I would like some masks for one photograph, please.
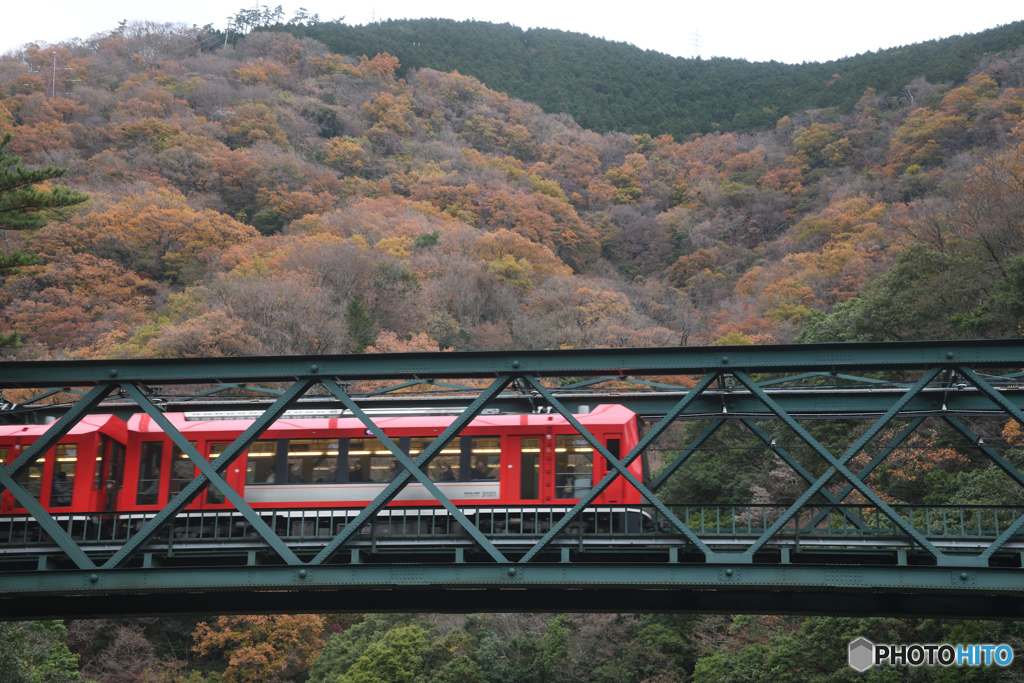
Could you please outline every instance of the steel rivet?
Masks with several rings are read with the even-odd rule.
[[[965,572],[964,572],[960,574],[960,576],[961,580],[965,580],[965,582],[968,578],[968,574]]]
[[[733,570],[731,569],[726,569],[725,573],[726,573],[727,576],[732,576],[733,574]]]
[[[516,568],[512,567],[509,567],[507,571],[509,576],[514,576],[516,573]]]
[[[517,360],[513,360],[511,365],[512,365],[513,368],[517,368],[520,367],[520,362]]]
[[[111,377],[115,377],[118,375],[118,371],[116,369],[112,369],[108,372]]]
[[[314,364],[310,366],[310,370],[313,374],[314,373],[318,372],[318,365]]]
[[[952,359],[954,358],[954,354],[951,350],[946,353],[946,357],[950,359]]]
[[[305,569],[301,569],[298,573],[299,578],[304,578],[308,575]]]
[[[98,575],[94,573],[89,576],[89,581],[92,583],[96,583],[99,579]]]
[[[721,360],[722,363],[728,363],[728,359],[729,360],[727,356],[723,356]]]

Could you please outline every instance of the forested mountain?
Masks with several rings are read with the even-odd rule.
[[[721,58],[701,59],[680,58],[582,34],[549,29],[524,29],[508,24],[440,19],[388,20],[354,27],[340,22],[280,25],[271,28],[319,40],[338,53],[356,55],[386,52],[401,60],[400,77],[409,69],[428,68],[474,76],[491,88],[538,105],[547,113],[569,113],[582,127],[602,133],[610,131],[672,135],[677,138],[716,131],[748,131],[773,127],[780,117],[807,109],[833,107],[847,115],[867,88],[874,88],[890,105],[905,96],[904,87],[919,77],[935,84],[961,84],[983,56],[1000,54],[1024,44],[1024,20],[982,32],[867,53],[830,62],[795,65]]]
[[[0,58],[0,134],[12,136],[0,155],[0,207],[8,207],[15,178],[36,169],[34,208],[4,218],[0,262],[0,343],[6,358],[31,359],[216,356],[461,349],[566,348],[1021,336],[1024,314],[1024,50],[978,60],[962,80],[946,85],[918,78],[899,91],[862,90],[851,107],[795,110],[765,130],[685,137],[594,131],[458,73],[403,68],[392,54],[339,55],[317,40],[281,32],[255,32],[223,48],[223,37],[181,27],[135,23],[84,42],[28,47]],[[881,642],[1024,642],[1018,623],[748,617],[366,617],[304,616],[19,624],[0,626],[0,679],[115,683],[354,683],[358,681],[749,681],[848,680],[844,643],[860,634]],[[871,484],[886,500],[910,503],[1006,504],[1019,502],[1020,489],[938,425],[929,425],[871,474]],[[696,504],[794,501],[803,489],[770,451],[752,449],[740,434],[726,426],[665,485],[666,498]],[[1024,461],[1022,434],[1011,429],[983,435],[1017,465]],[[911,669],[908,680],[954,680],[952,669]],[[672,430],[657,446],[671,455],[692,426]],[[844,433],[815,433],[827,444],[846,442],[862,427],[851,423]],[[999,672],[974,669],[969,680],[994,680]]]

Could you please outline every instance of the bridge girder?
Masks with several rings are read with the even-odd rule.
[[[266,611],[342,610],[463,611],[548,608],[559,611],[697,611],[966,616],[1019,618],[1024,610],[1024,568],[1008,544],[1020,541],[1023,513],[984,542],[981,553],[949,551],[869,489],[866,472],[852,473],[846,466],[892,419],[940,416],[951,422],[963,414],[1024,421],[1024,395],[1017,381],[1024,363],[1024,344],[1017,340],[980,341],[428,354],[355,356],[9,363],[0,365],[0,389],[82,389],[84,394],[44,436],[0,472],[0,479],[56,545],[39,555],[38,569],[0,571],[0,614],[7,618],[53,615],[56,608],[69,615],[175,611],[182,595],[201,596],[205,605],[221,612],[241,612],[257,590]],[[463,523],[482,562],[392,564],[380,556],[371,564],[338,562],[339,552],[414,478],[429,488],[422,469],[482,409],[549,408],[565,417],[609,464],[610,473],[523,554],[515,557],[465,517]],[[84,415],[109,409],[145,412],[160,424],[166,411],[211,404],[158,395],[153,387],[220,384],[249,387],[254,383],[284,385],[273,400],[251,403],[262,414],[220,457],[207,462],[169,422],[165,431],[202,472],[129,540],[105,556],[85,551],[16,479]],[[377,437],[406,467],[384,492],[314,556],[296,554],[223,479],[223,472],[268,425],[295,406],[344,406],[376,434],[371,408],[412,404],[451,407],[460,411],[455,423],[413,461],[381,432]],[[701,537],[656,496],[656,489],[636,480],[625,467],[676,419],[735,419],[757,432],[754,420],[779,419],[830,469],[741,552],[729,552]],[[851,554],[841,566],[789,563],[787,552],[765,562],[764,551],[837,472],[866,498],[918,554],[912,564],[899,552],[892,564],[871,556]],[[627,477],[668,528],[685,538],[689,554],[662,551],[609,563],[550,560],[558,538],[612,480]],[[210,485],[222,490],[256,533],[273,566],[162,566],[152,549],[161,530]],[[599,401],[621,403],[657,423],[634,450],[618,459],[574,420],[573,409]],[[348,382],[370,380],[429,382],[425,379],[488,379],[489,387],[471,393],[458,385],[446,385],[455,393],[418,396],[349,393]],[[872,419],[868,432],[841,455],[830,454],[799,422],[814,419]],[[549,387],[541,379],[584,377],[614,379],[695,375],[693,388],[640,379],[646,390],[589,392]],[[891,375],[861,379],[850,386],[780,387],[813,376],[849,380],[848,372]],[[1017,482],[1024,476],[960,423],[959,431]],[[448,513],[458,518],[464,511],[434,491]],[[28,420],[35,409],[20,408],[1,417]],[[132,398],[135,406],[107,401],[113,391]],[[303,397],[318,384],[329,396]],[[980,370],[1000,372],[999,380],[979,375]],[[679,466],[693,449],[688,449],[671,467]],[[843,499],[825,496],[834,508]],[[64,555],[52,562],[53,547]]]

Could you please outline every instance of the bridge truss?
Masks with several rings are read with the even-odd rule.
[[[0,519],[0,618],[187,612],[415,611],[689,611],[1021,618],[1024,614],[1024,506],[910,506],[890,503],[872,489],[868,476],[927,420],[940,421],[1007,475],[1008,485],[1024,486],[1024,477],[998,448],[984,442],[979,424],[1024,423],[1024,344],[1018,341],[989,341],[374,355],[351,356],[9,363],[0,365],[0,389],[23,398],[0,413],[7,423],[55,421],[45,434],[0,472],[0,482],[29,513]],[[511,509],[454,504],[433,484],[425,469],[465,425],[486,411],[559,413],[609,463],[609,471],[576,506]],[[200,470],[195,479],[157,513],[110,513],[107,525],[72,514],[48,514],[17,478],[89,413],[148,413]],[[361,510],[255,510],[223,479],[228,467],[285,411],[340,407],[359,419],[405,468],[374,501]],[[803,494],[789,504],[695,505],[659,499],[658,492],[724,425],[742,425],[753,444],[770,450],[808,484]],[[258,411],[253,424],[217,457],[208,462],[165,417],[167,411],[240,408]],[[617,459],[573,417],[580,406],[621,402],[651,424],[635,449]],[[455,414],[454,422],[413,459],[375,425],[373,414],[413,407]],[[626,468],[681,419],[704,426],[650,482],[640,481]],[[840,453],[825,447],[808,431],[809,420],[855,421],[863,426]],[[621,476],[640,492],[645,503],[628,509],[594,505],[599,494]],[[209,486],[219,490],[235,509],[205,516],[185,508]],[[441,506],[389,508],[404,486],[419,482]],[[650,522],[634,528],[610,520],[639,512]],[[815,456],[810,468],[792,453],[802,448]],[[873,456],[857,473],[850,469],[859,453]]]

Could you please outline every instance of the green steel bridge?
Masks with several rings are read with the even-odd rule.
[[[367,611],[669,611],[1023,618],[1024,607],[1024,505],[904,505],[888,501],[871,488],[870,474],[923,426],[938,425],[961,440],[955,446],[1003,471],[1007,487],[1024,487],[1024,476],[1006,457],[1007,444],[996,437],[1010,420],[1024,425],[1024,342],[1013,340],[549,351],[211,359],[23,362],[0,364],[0,424],[52,424],[41,438],[0,471],[0,482],[29,514],[0,514],[0,619],[101,616],[118,614]],[[575,506],[455,505],[425,474],[428,464],[474,417],[491,412],[561,413],[609,464],[609,473]],[[224,481],[224,472],[284,412],[339,408],[360,419],[405,467],[364,509],[253,509]],[[47,513],[17,479],[88,413],[148,414],[198,467],[200,474],[159,512]],[[710,448],[723,425],[741,426],[751,447],[771,451],[807,485],[802,495],[786,503],[697,505],[658,497],[670,477],[685,477],[687,459]],[[216,458],[208,462],[164,416],[171,411],[254,410],[254,423]],[[600,403],[619,403],[635,411],[647,426],[636,449],[616,458],[572,416]],[[403,452],[375,425],[373,416],[411,410],[450,413],[455,421],[415,458]],[[626,467],[681,421],[694,423],[689,444],[673,446],[658,476],[641,482]],[[856,423],[851,442],[831,451],[808,431],[811,420]],[[626,478],[643,496],[641,506],[598,505],[593,502],[618,476]],[[396,508],[389,503],[412,481],[428,489],[440,505]],[[186,510],[189,503],[211,486],[235,506],[227,511]],[[852,470],[857,455],[871,458]]]

